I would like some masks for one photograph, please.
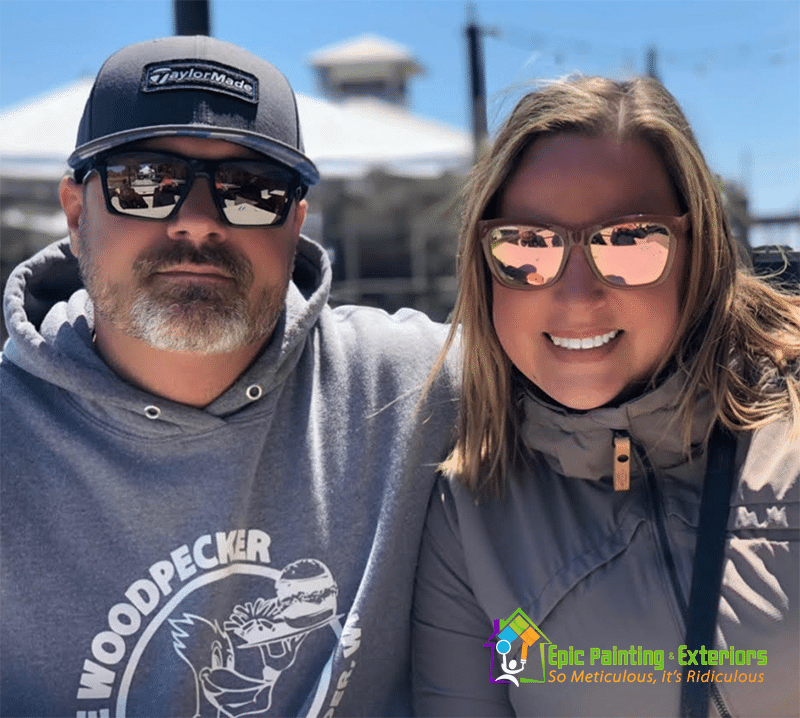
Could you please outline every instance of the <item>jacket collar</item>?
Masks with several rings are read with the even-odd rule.
[[[684,378],[677,371],[653,390],[618,407],[597,409],[580,413],[551,405],[528,393],[523,398],[525,416],[521,434],[526,446],[540,454],[555,472],[568,477],[597,480],[613,474],[613,439],[620,432],[628,432],[634,444],[644,448],[650,461],[657,469],[674,470],[687,464],[703,451],[705,437],[712,419],[712,405],[710,396],[704,394],[698,402],[692,427],[690,457],[685,454],[683,448],[683,426],[677,419],[676,401]]]

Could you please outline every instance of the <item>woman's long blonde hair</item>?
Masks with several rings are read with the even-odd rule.
[[[501,493],[513,465],[527,453],[520,439],[522,416],[518,374],[499,343],[492,321],[492,283],[476,233],[477,221],[495,217],[500,197],[524,150],[540,136],[566,132],[648,141],[661,158],[683,206],[690,214],[690,253],[678,328],[667,355],[653,373],[653,382],[669,364],[686,376],[678,401],[677,417],[684,427],[684,443],[688,453],[694,407],[701,392],[710,393],[716,418],[732,430],[752,430],[782,415],[790,415],[796,435],[800,422],[798,359],[800,355],[800,298],[782,293],[757,277],[745,266],[725,216],[718,182],[709,170],[687,120],[672,95],[659,82],[645,77],[619,82],[604,78],[578,77],[551,83],[521,99],[499,132],[489,151],[477,163],[465,188],[458,256],[459,294],[453,311],[451,332],[434,375],[460,328],[463,357],[462,393],[455,448],[440,469],[458,478],[477,495],[490,496]]]

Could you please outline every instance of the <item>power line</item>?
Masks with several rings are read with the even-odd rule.
[[[721,68],[727,72],[739,70],[749,66],[763,69],[778,68],[798,61],[800,43],[796,34],[769,38],[758,42],[735,42],[691,48],[676,48],[668,43],[659,42],[658,60],[660,64],[671,68],[689,71],[701,76]],[[602,58],[606,64],[625,66],[644,56],[646,42],[636,45],[625,42],[606,43],[582,38],[561,36],[508,27],[499,27],[486,34],[502,44],[538,54],[536,59],[547,58],[557,66],[578,62],[585,62],[587,58]]]

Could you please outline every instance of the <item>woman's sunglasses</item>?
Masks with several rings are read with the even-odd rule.
[[[203,160],[150,151],[133,151],[117,154],[99,155],[77,173],[75,180],[80,183],[92,169],[99,173],[107,208],[111,213],[141,219],[162,221],[174,216],[188,195],[197,176],[208,177],[213,199],[224,221],[230,225],[254,227],[276,227],[285,223],[292,201],[301,199],[306,189],[293,171],[273,162],[247,159]]]
[[[643,215],[628,216],[581,228],[569,228],[526,221],[503,219],[484,220],[477,223],[478,232],[491,273],[498,282],[507,287],[517,289],[534,289],[551,285],[561,277],[572,246],[581,245],[594,274],[605,284],[615,288],[652,286],[661,282],[668,274],[674,258],[677,237],[687,233],[688,213],[680,217]]]

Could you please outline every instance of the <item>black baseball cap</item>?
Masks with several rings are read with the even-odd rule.
[[[254,150],[294,170],[307,186],[319,182],[318,169],[304,151],[295,94],[283,74],[267,61],[235,45],[208,36],[175,36],[130,45],[113,54],[102,66],[95,80],[79,126],[76,148],[67,161],[71,167],[78,170],[97,154],[134,141],[160,136],[186,136],[226,140]]]

